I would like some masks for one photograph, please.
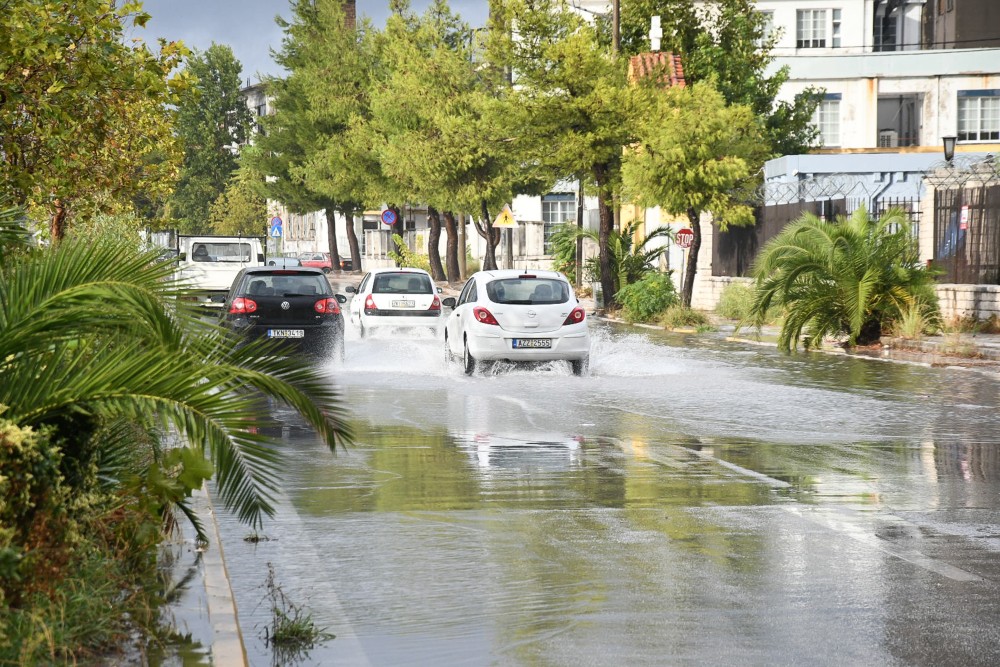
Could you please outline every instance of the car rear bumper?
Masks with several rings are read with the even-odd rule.
[[[411,311],[404,315],[401,311],[381,311],[380,314],[374,314],[364,313],[360,319],[365,328],[386,327],[438,327],[443,321],[440,311]]]
[[[582,332],[560,335],[531,334],[525,335],[507,332],[488,334],[470,332],[468,336],[469,351],[478,360],[540,361],[561,360],[581,360],[589,357],[591,345],[588,332]],[[546,338],[551,340],[551,348],[513,348],[513,339]]]
[[[343,345],[344,339],[343,323],[316,326],[310,325],[281,324],[256,325],[240,328],[233,328],[234,333],[243,337],[248,340],[266,339],[274,341],[275,345],[284,349],[316,353],[325,353],[331,351],[338,345]],[[303,332],[302,337],[274,338],[269,336],[268,331],[273,329],[294,330],[299,330]]]

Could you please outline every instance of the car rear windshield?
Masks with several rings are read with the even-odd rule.
[[[269,296],[324,295],[328,296],[333,293],[329,283],[325,277],[311,273],[301,273],[293,271],[282,271],[280,272],[254,273],[246,276],[242,288],[243,293],[248,296]]]
[[[486,289],[490,301],[500,304],[553,304],[569,302],[570,292],[568,283],[556,279],[529,277],[517,277],[494,280],[488,283]]]
[[[432,294],[434,289],[428,275],[403,272],[380,273],[375,276],[372,289],[374,293]]]
[[[251,247],[249,243],[229,242],[197,242],[193,245],[190,261],[223,262],[248,262],[251,258]]]

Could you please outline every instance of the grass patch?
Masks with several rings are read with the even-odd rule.
[[[311,648],[319,642],[334,638],[333,635],[316,626],[310,613],[291,601],[276,581],[273,565],[268,563],[268,574],[265,585],[271,611],[271,624],[264,629],[265,643],[273,648],[277,657],[281,657],[280,663],[293,662],[296,655]]]
[[[708,316],[703,312],[677,305],[669,308],[660,315],[657,323],[667,329],[693,329],[699,333],[713,331],[714,328]]]
[[[911,306],[902,312],[901,317],[892,323],[890,330],[893,336],[909,340],[920,340],[925,335],[935,332],[939,326],[939,320],[933,314],[929,314],[926,308],[918,304]]]

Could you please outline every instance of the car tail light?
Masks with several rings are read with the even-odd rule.
[[[364,307],[365,314],[372,315],[377,313],[378,309],[374,301],[373,297],[369,294],[366,299]]]
[[[228,312],[231,314],[247,314],[255,312],[257,309],[257,303],[249,298],[237,297],[233,301]]]
[[[439,298],[435,295],[430,306],[429,305],[429,310],[437,310],[437,311],[441,310],[441,304]]]
[[[581,323],[585,320],[585,310],[581,307],[576,307],[569,315],[564,322],[563,325],[569,325]]]
[[[475,307],[473,310],[473,315],[478,323],[500,326],[498,322],[490,311],[482,307]]]
[[[314,308],[317,313],[335,315],[340,313],[340,309],[338,301],[334,298],[326,298],[315,301]]]

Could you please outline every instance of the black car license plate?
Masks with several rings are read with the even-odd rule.
[[[528,339],[512,339],[512,347],[515,349],[520,349],[529,348],[542,349],[551,348],[551,339],[530,338]]]
[[[304,330],[300,329],[268,329],[267,334],[269,338],[304,338]]]

